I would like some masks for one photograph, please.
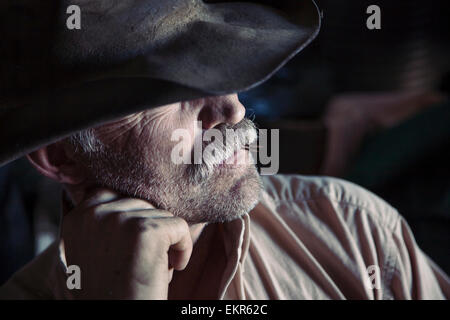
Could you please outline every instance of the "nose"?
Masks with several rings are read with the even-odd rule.
[[[233,95],[224,96],[218,97],[214,97],[205,99],[204,104],[201,109],[198,116],[198,120],[202,121],[202,125],[203,129],[210,129],[220,124],[228,124],[233,125],[238,123],[244,118],[245,114],[245,108],[240,102],[236,93]]]

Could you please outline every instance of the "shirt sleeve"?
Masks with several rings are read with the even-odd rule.
[[[392,233],[390,250],[391,255],[389,263],[392,265],[391,272],[391,280],[390,287],[391,293],[394,299],[423,299],[427,300],[436,299],[450,299],[450,281],[447,275],[420,249],[415,240],[411,230],[404,218],[400,216],[395,224]]]

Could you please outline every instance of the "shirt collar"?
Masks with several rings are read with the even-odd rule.
[[[227,264],[223,273],[221,287],[219,291],[219,299],[223,299],[231,283],[235,277],[237,272],[243,270],[238,266],[242,266],[248,251],[250,239],[250,222],[249,215],[247,214],[231,222],[227,223],[221,225],[222,235],[227,257]]]

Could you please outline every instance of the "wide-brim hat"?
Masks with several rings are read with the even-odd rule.
[[[1,67],[0,88],[0,166],[47,144],[54,142],[75,132],[102,124],[132,113],[158,106],[210,96],[230,94],[247,90],[266,80],[309,43],[318,33],[320,26],[320,15],[313,0],[246,1],[190,0],[82,0],[69,1],[5,0],[0,4],[0,63]]]

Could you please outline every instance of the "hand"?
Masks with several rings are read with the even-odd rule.
[[[189,261],[192,251],[192,242],[188,225],[185,220],[175,217],[169,212],[156,209],[146,201],[128,198],[122,198],[117,194],[108,190],[99,190],[63,217],[61,234],[63,242],[67,265],[79,265],[81,272],[81,290],[73,290],[74,298],[89,299],[167,299],[168,287],[174,270],[183,270]]]

